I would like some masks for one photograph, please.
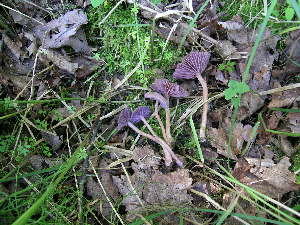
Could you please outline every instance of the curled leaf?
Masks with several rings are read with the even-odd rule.
[[[210,56],[210,52],[204,52],[194,51],[189,54],[185,57],[183,58],[182,62],[178,64],[173,75],[174,79],[194,79],[198,73],[199,76],[199,74],[201,75],[202,73],[206,68],[208,64]]]
[[[156,79],[154,83],[151,86],[151,88],[160,93],[167,96],[180,98],[181,97],[186,97],[189,95],[188,92],[177,84],[175,83],[173,83],[166,79]]]
[[[124,109],[120,114],[118,120],[118,125],[117,129],[120,130],[124,127],[127,126],[128,122],[129,122],[132,115],[132,111],[130,107],[128,107]]]
[[[148,119],[146,118],[150,117],[151,111],[149,107],[147,106],[141,106],[137,108],[132,114],[130,120],[130,122],[135,123],[136,123],[140,122],[142,118]]]
[[[155,100],[159,102],[161,106],[161,107],[165,108],[165,109],[169,107],[168,102],[162,95],[156,92],[149,92],[145,93],[144,97],[147,98]]]

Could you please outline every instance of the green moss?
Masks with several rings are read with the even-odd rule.
[[[130,79],[131,84],[146,86],[151,82],[156,75],[153,70],[158,68],[164,71],[170,69],[172,65],[176,63],[176,59],[180,54],[172,43],[169,43],[162,54],[165,43],[165,41],[155,35],[152,43],[150,42],[151,36],[151,25],[147,24],[142,24],[138,17],[138,13],[139,9],[135,7],[122,5],[117,8],[103,24],[99,25],[99,24],[110,11],[115,4],[112,2],[106,2],[102,6],[96,9],[89,9],[88,16],[89,24],[87,28],[87,36],[89,40],[93,45],[98,47],[98,49],[95,53],[95,57],[102,59],[106,62],[107,68],[107,72],[112,76],[116,73],[127,74],[141,61],[143,62],[142,66],[138,69]]]
[[[294,157],[291,157],[292,162],[292,166],[291,170],[294,172],[295,172],[299,170],[300,170],[300,147],[298,147],[297,152],[292,156]],[[296,183],[300,184],[300,174],[299,172],[296,176]]]

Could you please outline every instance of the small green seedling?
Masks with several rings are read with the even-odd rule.
[[[224,91],[225,98],[226,100],[230,100],[236,109],[239,106],[241,95],[245,93],[250,91],[250,89],[248,85],[244,82],[239,82],[235,80],[230,80],[228,84],[229,87]]]
[[[218,69],[222,71],[232,72],[236,69],[234,67],[236,64],[237,63],[232,61],[229,61],[225,62],[219,65],[218,68]]]

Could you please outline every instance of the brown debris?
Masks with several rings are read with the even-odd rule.
[[[51,48],[59,48],[65,46],[71,46],[76,52],[80,52],[89,53],[90,51],[85,35],[85,34],[81,28],[82,24],[87,24],[87,17],[83,11],[78,9],[76,9],[66,13],[66,14],[58,18],[51,21],[44,25],[40,25],[35,28],[34,33],[39,40],[42,44],[42,47],[46,49]]]
[[[247,185],[264,194],[268,195],[269,197],[281,199],[282,195],[291,191],[299,190],[300,185],[295,183],[295,174],[289,171],[289,168],[291,165],[288,157],[285,157],[276,164],[270,159],[260,159],[248,158],[241,164],[237,164],[235,168],[233,173],[242,183]]]
[[[124,198],[122,202],[126,207],[130,219],[132,219],[133,214],[143,209],[143,205],[148,205],[162,204],[173,205],[175,206],[179,204],[191,204],[192,197],[186,191],[191,187],[192,183],[188,170],[184,169],[180,169],[176,171],[164,174],[157,169],[160,162],[160,159],[149,146],[135,148],[133,156],[135,163],[131,164],[135,174],[130,176],[131,182],[135,190],[132,189],[126,176],[122,175],[120,177],[114,176],[113,180],[115,184]]]

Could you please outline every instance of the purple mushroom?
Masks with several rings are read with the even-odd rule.
[[[134,130],[134,131],[140,135],[145,137],[157,143],[162,146],[164,152],[165,158],[165,162],[166,166],[170,166],[172,162],[173,158],[174,159],[178,166],[182,167],[184,165],[181,161],[175,154],[167,143],[156,135],[152,128],[146,120],[150,115],[151,113],[149,107],[144,106],[140,106],[142,107],[138,107],[133,113],[129,107],[126,108],[120,113],[118,121],[118,128],[119,130],[127,126]],[[139,122],[141,121],[145,124],[147,128],[151,133],[151,134],[146,133],[142,131],[133,124],[137,123]]]
[[[183,58],[182,62],[178,64],[173,75],[174,79],[193,79],[197,78],[199,81],[202,87],[203,91],[203,99],[204,103],[203,107],[202,118],[200,129],[200,133],[199,134],[201,141],[205,141],[205,132],[207,120],[208,105],[207,101],[208,97],[208,91],[207,84],[205,80],[201,75],[202,73],[206,68],[208,64],[210,56],[210,52],[204,52],[194,51],[189,54],[185,57]]]
[[[154,83],[150,87],[159,93],[154,94],[155,92],[146,93],[144,98],[148,98],[153,99],[160,103],[161,107],[165,109],[166,115],[166,128],[164,129],[163,125],[159,116],[157,112],[155,115],[161,127],[162,131],[165,131],[165,133],[163,132],[164,137],[168,144],[170,145],[173,143],[173,139],[171,133],[171,119],[169,105],[169,98],[172,97],[180,98],[181,97],[186,97],[190,94],[188,92],[177,84],[173,83],[166,79],[156,79]],[[158,110],[156,106],[156,108],[156,113]]]

